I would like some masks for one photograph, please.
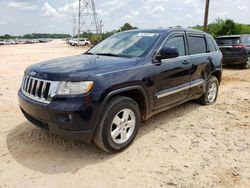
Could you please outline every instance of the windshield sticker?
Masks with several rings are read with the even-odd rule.
[[[158,35],[158,33],[138,33],[138,35],[136,36],[143,37],[153,37]]]

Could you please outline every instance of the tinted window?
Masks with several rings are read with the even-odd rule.
[[[216,41],[219,46],[232,45],[236,44],[240,44],[240,37],[224,37],[222,38],[217,38],[217,40]]]
[[[250,36],[243,36],[241,39],[242,44],[250,45]]]
[[[189,36],[188,39],[189,49],[190,55],[197,54],[205,53],[207,52],[206,48],[206,44],[205,39],[204,37],[194,36]]]
[[[185,48],[185,44],[184,37],[182,36],[175,36],[177,37],[173,37],[168,40],[164,46],[165,47],[175,48],[178,49],[179,55],[180,56],[185,56],[186,54]]]
[[[208,52],[213,52],[217,51],[217,50],[213,41],[211,38],[207,38],[208,50]]]

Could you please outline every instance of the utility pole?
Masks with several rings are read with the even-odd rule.
[[[79,6],[78,19],[78,47],[79,45],[80,36],[81,28],[81,0],[79,0]]]
[[[80,34],[83,32],[90,32],[97,33],[97,34],[101,33],[101,27],[102,22],[99,22],[99,21],[95,5],[95,1],[93,0],[79,0],[79,4],[78,23],[78,44],[80,39]]]
[[[208,30],[208,22],[209,10],[210,0],[206,0],[205,10],[204,19],[204,31],[207,32]]]
[[[100,22],[100,34],[104,33],[103,32],[103,27],[104,25],[102,19]]]
[[[76,36],[77,28],[77,20],[76,16],[72,16],[72,22],[73,30],[72,35],[73,37]]]

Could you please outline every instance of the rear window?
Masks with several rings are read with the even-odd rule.
[[[205,53],[207,52],[205,38],[201,36],[189,36],[188,39],[189,49],[190,55]]]
[[[241,37],[241,43],[244,44],[250,45],[250,36],[245,36]]]
[[[240,37],[230,37],[226,38],[217,38],[217,40],[216,41],[219,46],[231,45],[240,44]]]

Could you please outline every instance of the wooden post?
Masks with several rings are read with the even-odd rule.
[[[209,8],[210,0],[206,0],[205,12],[204,19],[204,31],[207,32],[208,30],[208,22]]]

